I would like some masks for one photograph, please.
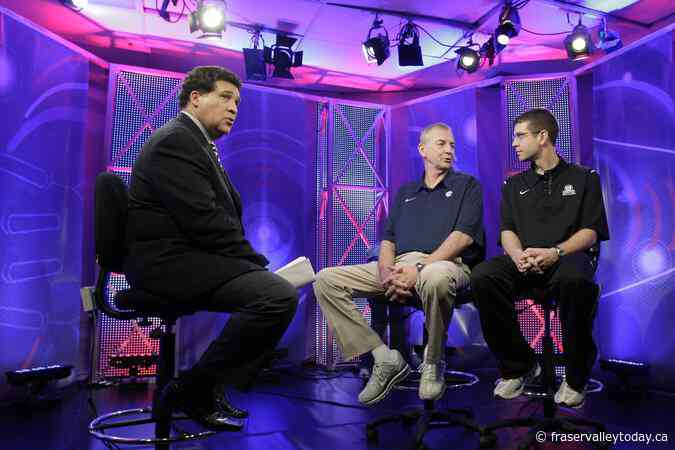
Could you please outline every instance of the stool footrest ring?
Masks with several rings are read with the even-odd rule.
[[[156,419],[152,418],[152,410],[149,408],[137,408],[117,411],[106,414],[100,416],[91,421],[89,425],[89,432],[96,438],[104,441],[125,444],[153,444],[168,443],[200,439],[204,439],[215,434],[215,431],[208,430],[193,433],[187,432],[164,438],[151,437],[147,438],[136,438],[107,434],[105,430],[111,428],[122,428],[155,423]],[[115,419],[130,416],[139,416],[147,414],[151,416],[147,418],[141,418],[122,421],[113,420]],[[171,421],[188,420],[189,418],[183,415],[172,416]]]

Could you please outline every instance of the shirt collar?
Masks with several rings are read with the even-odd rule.
[[[195,117],[186,111],[181,109],[181,113],[184,114],[194,122],[203,134],[209,144],[214,145],[214,143],[211,137],[208,133],[207,131],[200,121]]]
[[[443,179],[441,181],[434,189],[435,189],[442,185],[446,188],[451,188],[450,180],[454,174],[454,169],[450,168]],[[415,191],[418,192],[423,189],[427,189],[426,185],[424,181],[424,173],[420,180],[416,183],[415,187]]]
[[[531,163],[530,168],[526,173],[526,176],[531,185],[533,183],[538,179],[545,176],[550,174],[554,178],[566,169],[569,165],[565,159],[558,155],[559,161],[557,165],[551,169],[545,171],[543,175],[538,174],[536,171],[536,166],[534,162]]]

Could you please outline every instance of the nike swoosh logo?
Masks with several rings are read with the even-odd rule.
[[[407,203],[416,199],[416,197],[412,197],[414,198],[410,198],[404,199],[404,202]]]
[[[527,193],[527,191],[528,193],[530,189],[526,189],[528,190],[520,191],[519,192],[519,193],[521,196]]]

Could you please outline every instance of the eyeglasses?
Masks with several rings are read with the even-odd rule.
[[[542,130],[517,133],[514,134],[514,139],[521,141],[527,134],[531,134],[534,136],[538,135],[540,132],[544,131],[543,128]]]

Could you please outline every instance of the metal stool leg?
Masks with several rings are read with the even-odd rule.
[[[165,329],[160,338],[160,349],[156,382],[155,400],[159,399],[159,395],[172,377],[175,369],[175,336],[174,329],[175,321],[166,321],[164,325]],[[167,414],[162,414],[158,417],[155,426],[155,437],[158,439],[165,439],[170,437],[171,431],[171,410]],[[169,444],[165,443],[157,443],[154,450],[169,450]],[[152,408],[157,407],[156,401]]]
[[[154,445],[155,450],[169,450],[171,442],[187,441],[206,438],[216,433],[210,430],[198,432],[181,432],[171,435],[172,421],[188,419],[184,416],[173,416],[171,411],[166,411],[159,407],[158,401],[161,391],[172,378],[175,366],[175,336],[173,328],[176,320],[169,320],[165,319],[163,323],[165,330],[160,337],[160,351],[156,381],[156,387],[153,397],[153,409],[137,408],[119,411],[99,416],[90,422],[89,431],[95,437],[106,442],[129,445]],[[145,425],[155,423],[155,430],[154,437],[137,437],[133,438],[110,434],[107,430]],[[129,417],[141,417],[128,420],[118,420],[119,419]]]

